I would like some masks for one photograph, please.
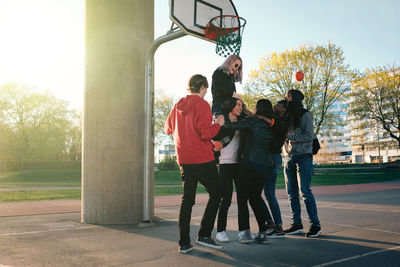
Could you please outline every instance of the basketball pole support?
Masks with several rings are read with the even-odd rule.
[[[153,206],[151,205],[153,196],[151,192],[151,182],[154,181],[154,113],[153,109],[154,105],[154,56],[157,49],[163,43],[177,39],[186,35],[182,30],[175,31],[171,28],[166,34],[156,39],[151,45],[146,56],[145,77],[145,129],[144,152],[144,170],[143,193],[143,218],[142,223],[151,223]]]

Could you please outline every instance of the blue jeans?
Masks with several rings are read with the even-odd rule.
[[[300,205],[299,192],[304,201],[309,218],[310,224],[313,226],[319,226],[320,224],[317,214],[317,209],[315,199],[310,188],[313,165],[312,167],[313,158],[311,154],[304,154],[284,158],[284,167],[285,183],[292,214],[292,222],[298,225],[302,225],[301,216],[301,209]]]
[[[282,225],[282,221],[280,209],[278,201],[277,202],[275,191],[276,187],[276,183],[278,171],[282,165],[282,158],[280,154],[272,154],[272,159],[274,163],[274,165],[268,168],[268,170],[265,176],[264,185],[264,193],[272,214],[274,221],[275,225],[280,226]]]

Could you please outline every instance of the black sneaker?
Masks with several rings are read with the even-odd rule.
[[[272,232],[274,231],[272,230],[274,230],[276,226],[273,221],[268,221],[266,224],[266,234],[268,234]]]
[[[269,243],[268,240],[267,236],[265,232],[259,232],[255,238],[254,239],[255,242],[258,243],[267,244]]]
[[[222,249],[223,247],[221,245],[217,244],[213,238],[209,237],[198,237],[196,241],[197,244],[212,248],[218,249]]]
[[[311,226],[308,233],[305,234],[305,237],[308,237],[313,238],[318,237],[321,233],[321,227],[319,226]]]
[[[193,246],[189,243],[187,244],[186,244],[182,246],[180,246],[179,251],[181,253],[185,254],[193,250]]]
[[[285,230],[284,232],[290,235],[294,234],[303,233],[304,233],[303,227],[302,225],[292,224],[290,228]]]
[[[285,234],[286,233],[282,230],[277,229],[275,228],[272,232],[267,234],[267,237],[270,238],[274,239],[277,238],[284,238]]]

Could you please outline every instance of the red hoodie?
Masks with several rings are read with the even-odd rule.
[[[217,134],[221,125],[212,123],[212,116],[209,104],[204,99],[197,95],[188,95],[180,99],[178,103],[176,103],[164,125],[164,130],[166,134],[173,134],[177,155],[177,160],[178,164],[197,164],[209,162],[215,160],[213,150],[213,145],[210,139]]]

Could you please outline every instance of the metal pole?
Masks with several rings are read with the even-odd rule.
[[[176,31],[170,30],[164,35],[156,39],[149,48],[146,58],[145,75],[145,129],[144,152],[144,183],[143,215],[143,222],[147,223],[151,222],[152,207],[150,206],[152,194],[151,193],[151,181],[154,179],[152,171],[154,167],[154,158],[153,154],[154,146],[153,119],[153,107],[154,85],[154,76],[153,72],[154,68],[154,55],[158,47],[162,44],[169,41],[185,36],[186,34],[180,30]]]

